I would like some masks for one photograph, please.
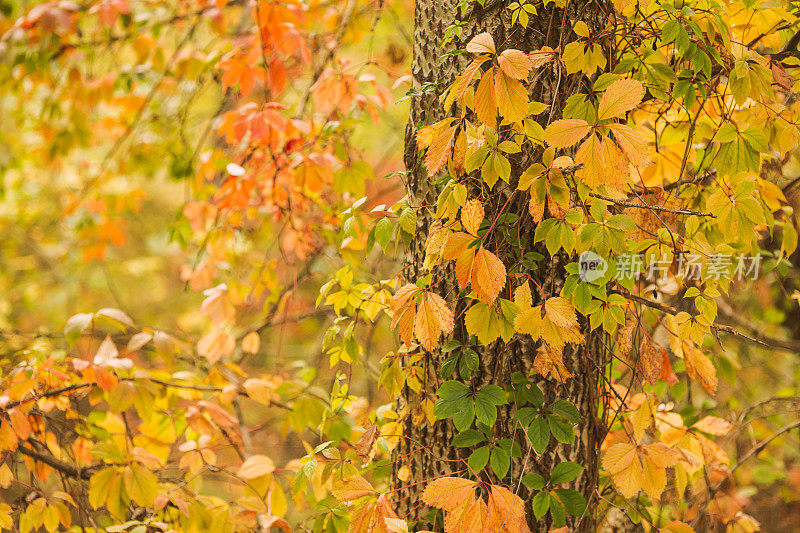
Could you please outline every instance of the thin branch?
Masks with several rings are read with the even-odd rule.
[[[48,454],[38,452],[19,442],[17,449],[23,454],[43,463],[68,476],[78,479],[88,480],[96,469],[100,467],[99,465],[94,465],[86,467],[78,467],[69,463],[60,460]]]
[[[716,331],[727,333],[766,347],[779,349],[790,352],[800,352],[800,344],[785,340],[777,339],[767,336],[757,332],[751,332],[751,335],[744,334],[733,327],[728,325],[718,324],[712,324],[711,328]],[[621,295],[626,298],[643,304],[650,307],[675,316],[679,311],[674,308],[667,306],[627,292],[619,291],[611,291]]]
[[[800,428],[800,420],[783,427],[774,434],[754,447],[746,454],[732,467],[731,472],[733,472],[740,467],[743,463],[756,456],[771,442],[783,434],[796,428]]]
[[[589,193],[590,196],[614,203],[614,204],[619,206],[636,208],[682,215],[692,215],[704,217],[717,218],[716,215],[709,212],[702,212],[690,210],[681,210],[671,209],[663,207],[650,205],[642,201],[642,204],[633,203],[614,199],[609,197],[594,193]]]

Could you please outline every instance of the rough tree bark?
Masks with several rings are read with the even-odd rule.
[[[415,142],[415,131],[422,125],[433,123],[447,116],[437,97],[454,79],[470,58],[443,54],[457,47],[453,44],[443,45],[446,28],[457,19],[466,20],[460,48],[475,35],[486,30],[492,35],[499,51],[512,47],[527,52],[546,46],[557,49],[578,37],[570,30],[578,20],[586,21],[591,31],[599,28],[607,10],[604,4],[589,0],[571,1],[566,10],[538,5],[539,15],[531,17],[529,27],[512,26],[507,1],[488,1],[483,9],[474,1],[467,16],[460,17],[456,0],[416,0],[413,57],[414,86],[418,88],[428,82],[437,83],[437,90],[414,99],[406,132],[405,158],[408,191],[414,205],[435,205],[438,192],[426,176]],[[510,472],[503,482],[487,477],[486,481],[506,484],[528,503],[530,496],[519,482],[523,469],[547,474],[555,464],[569,459],[586,467],[571,487],[583,493],[589,505],[584,517],[569,520],[570,531],[594,531],[594,508],[597,504],[598,447],[603,435],[602,423],[597,417],[600,371],[604,359],[602,339],[585,328],[586,344],[580,347],[566,346],[564,353],[565,366],[575,376],[563,384],[536,376],[549,404],[555,399],[567,399],[577,406],[583,418],[574,445],[566,446],[552,440],[545,454],[513,459]],[[412,520],[420,518],[422,481],[461,469],[471,450],[454,448],[449,445],[455,431],[449,421],[438,421],[432,426],[414,423],[411,413],[419,409],[421,398],[433,397],[442,379],[439,371],[444,358],[440,352],[426,354],[427,381],[421,396],[406,388],[398,400],[399,407],[409,413],[403,421],[405,435],[395,452],[395,476],[403,465],[410,469],[412,477],[404,482],[395,477],[396,487],[409,486],[398,491],[400,515]],[[474,386],[490,383],[507,386],[513,371],[529,372],[538,344],[518,335],[509,343],[496,342],[480,351],[480,370],[472,376]],[[590,88],[590,81],[580,75],[570,75],[554,63],[532,73],[531,100],[554,104],[551,113],[546,112],[538,117],[544,127],[549,117],[559,118],[567,97]],[[434,217],[429,209],[421,209],[418,215],[418,232],[407,253],[403,276],[412,281],[422,272],[424,245]],[[551,258],[547,257],[531,275],[555,296],[565,277],[563,266],[571,260],[563,254]],[[512,187],[503,190],[501,181],[487,197],[495,199],[486,207],[487,217],[493,216],[505,202],[518,177],[536,154],[529,144],[518,159],[512,162]],[[453,337],[467,344],[468,336],[462,320],[467,303],[454,298],[459,291],[451,268],[446,281],[437,285],[438,291],[454,308],[457,319]],[[520,214],[520,234],[533,236],[535,226],[527,212],[527,194],[517,194],[508,211]],[[513,427],[510,411],[498,414],[499,437],[515,438],[526,451],[530,448],[521,429]],[[549,518],[535,522],[530,505],[525,503],[532,531],[547,531],[550,527]],[[510,298],[512,283],[507,283],[501,296]],[[442,523],[427,525],[441,531]],[[498,243],[487,244],[490,251]]]

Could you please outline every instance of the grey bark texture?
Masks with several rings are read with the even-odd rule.
[[[509,47],[529,52],[547,45],[556,50],[578,37],[571,31],[576,21],[583,20],[593,32],[601,26],[608,9],[605,4],[589,0],[572,1],[565,10],[538,4],[539,14],[532,17],[527,28],[511,24],[508,2],[487,0],[484,9],[475,2],[470,3],[470,11],[462,18],[455,0],[416,0],[413,60],[414,87],[419,88],[425,83],[438,83],[437,90],[413,99],[406,135],[405,160],[409,198],[415,206],[435,206],[438,192],[427,176],[415,143],[415,133],[419,127],[457,114],[444,111],[438,97],[471,59],[470,54],[442,56],[449,50],[463,47],[475,35],[485,31],[492,35],[499,52]],[[538,456],[526,442],[524,430],[513,425],[513,407],[500,411],[495,438],[514,438],[523,448],[523,458],[513,460],[509,475],[500,481],[485,470],[483,481],[505,485],[524,499],[531,531],[548,531],[552,525],[548,517],[536,522],[529,504],[532,496],[519,481],[524,472],[539,472],[546,477],[554,465],[567,460],[582,464],[586,470],[569,486],[584,494],[589,505],[583,517],[567,520],[570,531],[594,531],[597,503],[598,451],[604,432],[598,412],[601,370],[606,357],[602,337],[584,327],[587,343],[583,346],[567,346],[564,351],[565,366],[575,376],[563,384],[536,376],[549,404],[558,399],[570,400],[579,410],[582,418],[573,446],[563,445],[553,439],[544,454]],[[438,421],[433,425],[415,424],[410,414],[403,421],[405,434],[394,454],[395,475],[403,465],[410,469],[412,478],[404,482],[395,476],[394,483],[398,490],[398,514],[412,521],[419,518],[419,527],[442,531],[442,521],[433,524],[425,521],[426,508],[419,497],[426,483],[419,483],[463,468],[471,450],[451,447],[450,442],[456,432],[450,421]],[[472,385],[478,387],[490,383],[507,386],[514,371],[529,372],[538,346],[529,337],[517,335],[510,343],[496,342],[479,350],[480,368],[473,376]],[[580,74],[568,76],[562,64],[555,62],[531,73],[530,94],[532,100],[553,104],[552,114],[545,112],[538,117],[544,127],[549,117],[559,118],[568,96],[591,88],[591,80]],[[481,197],[485,204],[487,217],[493,218],[507,199],[521,173],[539,153],[528,144],[512,163],[511,188],[499,181],[491,192],[485,188]],[[404,277],[412,282],[422,273],[425,240],[434,221],[432,209],[419,209],[417,233],[407,253],[404,269]],[[433,398],[442,380],[440,371],[444,356],[438,351],[426,354],[427,382],[421,395],[405,388],[398,400],[398,407],[413,412],[425,397]],[[468,336],[462,316],[469,303],[457,298],[458,288],[451,265],[439,265],[435,279],[446,273],[448,278],[437,286],[437,292],[448,300],[455,312],[456,324],[452,337],[466,343]],[[528,273],[552,294],[556,296],[565,277],[564,265],[572,260],[562,253],[550,258],[544,250],[545,258],[538,270]],[[528,193],[515,195],[507,211],[519,214],[520,234],[528,235],[532,244],[535,225],[527,211]],[[443,46],[445,29],[456,20],[466,20],[461,41]],[[488,240],[485,246],[504,259],[502,246],[498,239]],[[514,286],[508,281],[500,296],[510,299]],[[470,197],[476,196],[480,189],[470,190]],[[530,251],[544,251],[530,244]]]

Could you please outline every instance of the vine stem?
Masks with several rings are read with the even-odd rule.
[[[495,218],[492,224],[489,228],[484,236],[481,240],[481,245],[491,232],[497,223],[501,215],[509,204],[512,199],[517,191],[517,189],[514,189],[503,206],[501,208]]]

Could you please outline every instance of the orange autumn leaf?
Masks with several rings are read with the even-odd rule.
[[[585,120],[577,119],[563,119],[552,122],[544,131],[544,140],[551,146],[558,148],[565,148],[573,145],[585,137],[590,132],[592,128]]]
[[[711,416],[707,416],[692,425],[692,428],[707,433],[718,436],[722,436],[727,434],[732,429],[733,425],[729,422],[719,417]]]
[[[544,343],[537,348],[537,354],[533,364],[533,368],[544,377],[550,376],[554,379],[562,383],[574,376],[567,369],[563,361],[563,349],[559,348],[555,348],[546,343]]]
[[[475,254],[472,266],[472,273],[471,284],[479,300],[489,304],[493,303],[506,282],[506,268],[502,261],[494,254],[481,246]]]
[[[488,32],[484,32],[477,35],[470,40],[466,47],[466,52],[477,53],[487,53],[494,54],[496,51],[494,40]]]
[[[489,68],[483,75],[478,85],[474,96],[473,107],[481,123],[494,126],[496,118],[497,109],[497,105],[495,93],[495,88],[493,80],[493,68]]]
[[[457,126],[452,126],[439,133],[432,143],[427,152],[425,161],[428,177],[434,176],[445,164],[450,154],[450,149],[456,132]]]
[[[461,75],[459,76],[456,97],[461,98],[469,87],[478,70],[490,57],[486,55],[481,55],[473,60],[465,69]]]
[[[707,392],[712,393],[716,390],[718,382],[715,368],[711,360],[698,348],[694,344],[684,343],[683,357],[686,368],[687,375],[693,380],[698,382]]]
[[[222,78],[223,87],[231,87],[238,84],[241,92],[244,97],[248,96],[254,87],[257,80],[262,81],[266,81],[267,77],[265,70],[260,66],[250,67],[244,60],[236,58],[231,58],[219,63],[219,68],[223,71]]]
[[[376,492],[372,484],[360,475],[356,475],[343,479],[334,480],[331,491],[338,501],[345,502],[352,501]]]
[[[525,502],[518,496],[505,487],[492,484],[488,504],[488,510],[485,527],[485,531],[490,531],[502,533],[526,533],[530,531],[526,523],[525,506]]]
[[[445,520],[445,533],[457,533],[473,531],[475,532],[486,531],[484,524],[487,513],[487,506],[483,499],[474,497],[474,495],[469,495],[459,506],[446,513]]]
[[[640,134],[624,124],[610,124],[609,128],[620,147],[631,163],[636,166],[648,166],[651,162],[650,152],[647,144]]]
[[[447,333],[452,332],[454,325],[454,319],[453,314],[442,297],[432,292],[426,292],[417,310],[416,317],[414,321],[414,334],[425,349],[431,350],[435,347],[442,332]]]
[[[461,222],[467,232],[474,236],[476,236],[481,223],[484,217],[484,208],[480,201],[476,199],[472,199],[467,202],[462,209],[461,214]]]
[[[470,498],[473,498],[474,489],[477,485],[477,482],[465,478],[453,477],[442,477],[428,483],[422,494],[422,499],[427,505],[447,511],[457,507]]]
[[[512,49],[506,49],[498,57],[498,63],[503,72],[510,77],[518,80],[527,78],[532,67],[531,62],[528,56],[520,50]]]
[[[415,284],[406,284],[398,290],[392,298],[389,308],[389,313],[392,319],[391,324],[391,328],[397,330],[402,341],[408,345],[412,344],[416,309],[416,303],[415,298],[420,289]]]
[[[575,162],[584,166],[575,174],[590,187],[594,188],[604,185],[616,190],[621,190],[627,182],[630,175],[628,165],[628,161],[608,137],[601,135],[592,134],[580,146],[575,157]]]

